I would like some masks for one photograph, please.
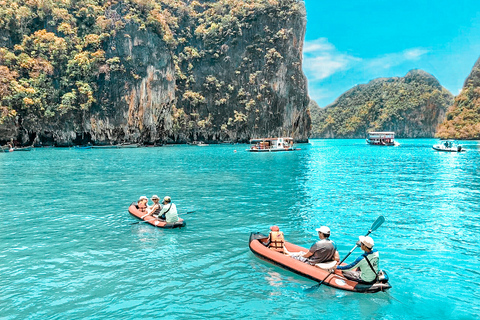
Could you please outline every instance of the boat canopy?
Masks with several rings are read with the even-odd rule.
[[[254,143],[270,141],[276,141],[282,139],[284,140],[282,141],[293,141],[293,138],[289,137],[282,137],[278,138],[262,138],[252,139],[251,138],[250,143]]]
[[[393,138],[395,134],[394,132],[368,132],[369,138]]]

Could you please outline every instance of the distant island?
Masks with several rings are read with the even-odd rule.
[[[471,73],[466,79],[461,93],[455,97],[447,90],[441,86],[437,79],[422,70],[412,70],[404,77],[382,78],[373,80],[368,83],[356,86],[340,96],[335,102],[325,108],[321,108],[311,99],[309,106],[312,122],[311,138],[364,138],[368,131],[394,131],[399,138],[432,138],[468,140],[480,140],[480,57],[473,67]]]
[[[453,104],[453,96],[449,91],[442,87],[436,78],[421,70],[412,70],[403,77],[379,78],[371,81],[367,84],[358,85],[343,94],[332,104],[324,108],[320,108],[312,101],[310,105],[310,111],[312,119],[312,126],[311,137],[320,138],[365,138],[367,131],[395,131],[396,137],[405,138],[421,138],[434,137],[437,127],[443,120],[449,106]]]

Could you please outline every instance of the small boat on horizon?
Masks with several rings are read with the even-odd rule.
[[[196,141],[196,140],[192,142],[187,142],[187,145],[204,146],[208,146],[210,145],[202,141]]]
[[[459,145],[456,141],[452,140],[445,140],[445,141],[436,145],[433,145],[432,148],[437,151],[450,152],[466,152],[466,149],[461,146],[463,145]]]
[[[393,132],[368,132],[367,135],[366,142],[371,145],[386,146],[397,146],[400,144],[399,143],[395,141],[395,133]]]
[[[273,152],[292,151],[296,151],[301,149],[294,147],[294,142],[293,138],[289,137],[280,137],[278,138],[267,138],[251,139],[250,141],[251,147],[245,151],[254,152]]]
[[[17,147],[13,148],[13,151],[31,151],[32,149],[32,147]]]
[[[3,147],[2,145],[1,150],[4,152],[22,151],[31,151],[32,149],[32,147],[31,146],[27,147],[8,147],[10,146]]]
[[[89,145],[84,146],[76,145],[75,144],[74,149],[81,150],[92,149],[93,146]]]

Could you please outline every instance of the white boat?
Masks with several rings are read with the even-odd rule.
[[[278,138],[267,138],[251,139],[250,141],[251,147],[246,151],[253,152],[271,152],[292,151],[296,151],[301,149],[294,147],[294,142],[293,138],[287,137],[280,137]]]
[[[200,142],[196,145],[201,147],[208,146],[210,145],[203,142]]]
[[[400,144],[399,143],[395,141],[395,133],[393,132],[368,132],[368,135],[366,139],[366,142],[371,145],[390,146],[397,146]]]
[[[463,148],[463,147],[452,140],[447,140],[437,145],[433,145],[432,148],[437,151],[450,152],[464,152],[467,150]]]
[[[210,145],[202,141],[194,141],[192,142],[187,142],[188,145],[194,145],[203,147],[204,146],[208,146]]]

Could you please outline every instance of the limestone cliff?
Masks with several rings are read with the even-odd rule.
[[[14,138],[22,144],[44,144],[67,145],[88,143],[103,144],[124,142],[151,143],[182,143],[195,140],[212,141],[245,141],[255,137],[289,135],[300,141],[306,141],[310,125],[306,79],[301,68],[303,45],[306,21],[303,0],[253,0],[173,2],[164,0],[156,2],[115,2],[104,4],[100,1],[78,2],[56,11],[51,8],[38,7],[31,11],[35,17],[21,29],[12,27],[1,34],[0,65],[15,85],[6,86],[0,96],[1,106],[0,143]],[[17,16],[13,15],[4,25],[15,24]],[[33,62],[25,70],[25,59]],[[4,0],[16,4],[16,0]],[[34,69],[35,61],[40,68]],[[38,49],[39,42],[45,45]]]
[[[459,95],[455,97],[455,102],[448,110],[445,121],[439,126],[436,136],[440,138],[448,139],[476,140],[480,139],[480,57],[474,65],[470,74],[465,81],[463,88]]]
[[[444,118],[446,110],[453,102],[453,95],[440,85],[436,78],[422,70],[411,70],[405,77],[383,78],[375,79],[366,84],[358,85],[340,96],[334,103],[322,109],[312,106],[311,110],[313,126],[311,137],[326,138],[365,138],[367,131],[394,131],[399,138],[422,138],[433,137],[437,126]]]

